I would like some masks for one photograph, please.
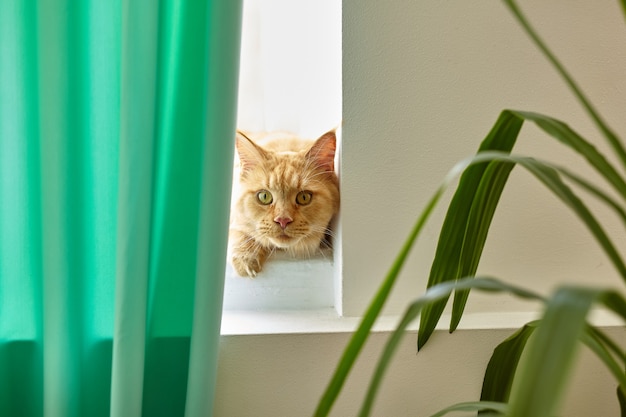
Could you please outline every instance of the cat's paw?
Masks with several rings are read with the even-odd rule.
[[[259,258],[243,255],[234,255],[232,258],[232,264],[237,274],[243,277],[249,277],[253,278],[261,271],[262,267],[262,263]]]

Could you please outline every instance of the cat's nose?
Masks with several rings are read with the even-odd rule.
[[[274,222],[280,225],[280,227],[284,230],[287,226],[289,224],[293,221],[291,218],[287,217],[279,217],[281,216],[274,218]]]

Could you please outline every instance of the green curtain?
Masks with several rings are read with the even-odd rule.
[[[222,300],[232,165],[241,21],[241,0],[0,0],[0,416],[44,417],[103,416],[211,416]]]

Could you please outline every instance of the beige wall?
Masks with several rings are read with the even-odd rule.
[[[342,238],[343,310],[346,315],[360,315],[421,209],[449,168],[460,159],[473,153],[503,108],[538,111],[560,118],[605,149],[593,127],[556,75],[514,23],[501,2],[490,0],[343,0],[343,61]],[[546,291],[562,280],[621,286],[606,259],[574,217],[525,173],[516,169],[494,222],[481,271]],[[297,335],[223,336],[221,346],[216,412],[218,417],[310,416],[348,338],[346,333]],[[626,133],[626,75],[625,26],[617,2],[570,0],[531,0],[522,2],[534,23],[573,73],[616,131]],[[450,337],[442,335],[422,353],[415,356],[414,337],[408,337],[394,360],[377,405],[375,416],[425,416],[446,404],[477,398],[486,361],[496,342],[509,333],[503,330],[467,330]],[[613,383],[588,360],[578,373],[563,416],[580,417],[617,415]],[[399,283],[387,311],[391,314],[401,311],[408,300],[422,293],[442,214],[440,210],[426,232]],[[374,335],[333,414],[338,417],[355,415],[374,361],[387,334]],[[532,126],[524,129],[517,151],[572,165],[582,172],[588,172],[578,158],[544,137]],[[470,300],[470,311],[523,311],[531,307],[514,299],[473,294]],[[608,214],[601,212],[610,230],[623,231]],[[626,250],[623,234],[617,238],[623,254]],[[451,377],[459,384],[450,391]]]
[[[233,336],[223,337],[221,342],[215,417],[288,417],[311,416],[348,339],[348,334],[310,334],[306,335]],[[416,356],[415,334],[406,335],[386,376],[373,413],[377,417],[425,417],[456,402],[477,400],[480,394],[482,376],[493,347],[512,332],[505,330],[459,331],[452,336],[440,331],[429,345]],[[594,369],[597,359],[586,353],[574,377],[574,386],[568,394],[567,406],[561,415],[571,417],[606,417],[619,415],[613,382],[602,368]],[[365,393],[371,372],[386,339],[387,334],[374,334],[362,355],[331,415],[335,417],[355,416]]]

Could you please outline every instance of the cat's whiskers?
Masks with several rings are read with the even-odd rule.
[[[323,235],[332,237],[333,239],[337,236],[335,236],[335,233],[330,227],[312,226],[311,225],[310,229],[312,233],[322,233]]]
[[[312,170],[308,167],[305,167],[305,174],[302,178],[302,183],[305,183],[319,185],[324,183],[323,178],[328,178],[329,174],[328,172],[316,170]],[[319,176],[321,179],[318,179]]]
[[[270,249],[268,256],[272,256],[277,252],[277,248],[274,246],[273,245]]]

